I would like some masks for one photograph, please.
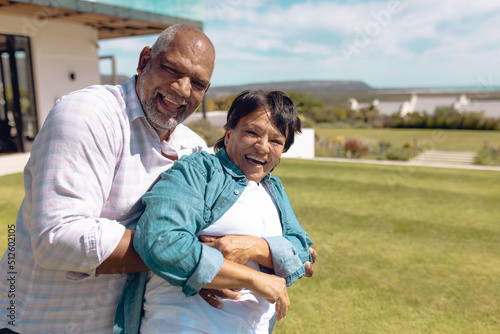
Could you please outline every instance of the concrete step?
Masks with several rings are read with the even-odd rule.
[[[474,160],[474,157],[453,157],[447,156],[449,157],[443,156],[420,156],[415,158],[415,159],[422,160],[431,160],[450,161],[462,161],[469,162]]]
[[[444,151],[431,150],[423,152],[410,161],[419,163],[448,164],[472,165],[474,161],[476,154],[475,152],[452,152]]]

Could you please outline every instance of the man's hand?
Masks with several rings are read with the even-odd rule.
[[[208,303],[212,306],[219,309],[223,308],[223,302],[218,298],[237,300],[241,298],[241,294],[239,292],[228,289],[224,289],[220,290],[216,289],[200,289],[199,295]]]
[[[226,259],[243,265],[251,261],[255,261],[265,266],[272,266],[272,260],[267,242],[262,238],[250,236],[244,236],[229,235],[222,237],[204,236],[200,236],[201,242],[220,251]],[[218,308],[222,308],[223,304],[219,298],[238,300],[241,296],[239,292],[228,289],[202,289],[199,294],[204,300],[212,306]],[[263,261],[266,253],[270,261]]]
[[[223,254],[224,258],[239,264],[245,264],[250,261],[254,261],[268,268],[273,268],[272,257],[267,243],[263,238],[245,235],[228,235],[221,237],[205,236],[201,235],[200,238],[201,242],[211,247],[219,250]]]
[[[305,277],[312,277],[314,273],[314,268],[312,264],[308,261],[306,261],[305,266],[305,270],[306,272]],[[317,254],[315,250],[314,249],[310,247],[309,250],[310,253],[312,258],[312,263],[315,263],[317,258]]]

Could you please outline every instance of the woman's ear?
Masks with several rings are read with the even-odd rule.
[[[141,74],[146,66],[150,61],[151,59],[151,49],[149,46],[145,46],[147,47],[144,47],[140,54],[139,63],[138,62],[137,73],[140,74]]]
[[[228,142],[229,142],[232,131],[231,129],[226,129],[224,140],[224,146],[227,146]]]

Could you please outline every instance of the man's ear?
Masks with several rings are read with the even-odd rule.
[[[209,83],[205,89],[204,94],[206,94],[211,85],[211,83]]]
[[[149,46],[145,46],[147,47],[144,47],[140,54],[139,63],[138,62],[137,73],[140,74],[141,74],[148,63],[151,59],[151,49]]]

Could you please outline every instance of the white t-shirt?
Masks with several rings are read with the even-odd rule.
[[[167,281],[151,273],[146,289],[144,305],[145,313],[141,323],[141,334],[165,333],[268,333],[269,322],[275,311],[275,306],[247,289],[241,290],[242,298],[238,300],[223,300],[223,309],[217,309],[211,306],[198,295],[188,298],[181,292],[181,288],[170,285]],[[200,233],[204,235],[221,236],[229,234],[246,235],[261,237],[282,236],[282,230],[277,209],[271,197],[263,185],[250,181],[237,202],[219,219]],[[259,264],[250,261],[247,266],[259,271]]]

